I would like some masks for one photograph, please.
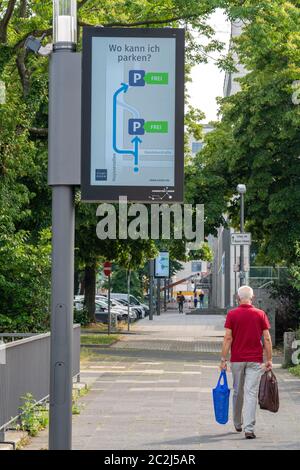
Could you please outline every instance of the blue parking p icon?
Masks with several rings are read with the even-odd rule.
[[[129,71],[129,85],[133,87],[141,87],[145,86],[145,81],[144,79],[145,75],[145,71],[141,70],[131,70],[133,71]]]
[[[130,135],[144,135],[145,133],[144,127],[145,121],[144,119],[129,119],[129,123],[128,132]]]

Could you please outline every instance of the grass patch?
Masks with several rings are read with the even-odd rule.
[[[17,450],[21,450],[25,447],[30,443],[30,439],[28,435],[21,438],[21,440],[16,444],[16,448]]]
[[[78,393],[79,398],[81,398],[85,396],[89,393],[90,389],[90,387],[86,387],[82,388],[80,391],[79,389],[79,395]]]
[[[297,377],[300,377],[300,365],[296,366],[295,366],[288,369],[290,373]]]
[[[32,394],[28,393],[23,398],[22,396],[23,404],[20,408],[21,413],[22,413],[21,417],[20,430],[28,432],[29,436],[34,437],[42,430],[46,428],[48,425],[49,418],[48,411],[45,406],[45,404],[36,404],[36,401]]]
[[[87,326],[82,326],[81,329],[82,333],[89,332],[93,332],[98,333],[96,332],[103,333],[107,333],[108,329],[108,325],[107,324],[99,323],[92,323]],[[117,328],[120,332],[127,329],[127,321],[123,320],[125,321],[118,321],[118,325]],[[132,327],[134,323],[131,323]]]
[[[80,362],[83,363],[84,363],[92,361],[98,357],[95,353],[95,352],[87,348],[81,348],[80,355]]]
[[[110,345],[114,343],[115,341],[119,340],[119,335],[103,335],[105,334],[97,335],[98,334],[92,335],[94,334],[84,335],[85,334],[81,335],[81,344],[96,345]]]
[[[79,390],[77,389],[73,389],[72,394],[72,414],[75,415],[79,415],[84,407],[86,405],[78,403],[78,400],[88,394],[90,390],[90,388],[86,387],[83,388]]]
[[[102,323],[92,323],[87,326],[83,327],[81,327],[81,330],[84,334],[84,332],[95,331],[103,332],[107,332],[108,328],[108,326]]]

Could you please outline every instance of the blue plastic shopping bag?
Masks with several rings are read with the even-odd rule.
[[[228,385],[226,371],[222,369],[216,388],[213,389],[213,395],[214,409],[216,421],[220,424],[225,424],[228,422],[229,408],[230,388],[229,390]]]

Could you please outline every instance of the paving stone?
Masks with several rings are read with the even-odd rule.
[[[80,378],[84,382],[86,377],[92,381],[92,391],[79,401],[85,406],[80,415],[73,418],[73,448],[88,450],[155,450],[178,450],[231,449],[236,450],[253,449],[300,449],[300,380],[290,381],[293,377],[280,368],[275,370],[279,382],[281,406],[279,413],[273,414],[258,410],[257,419],[257,441],[245,441],[243,434],[235,433],[231,418],[227,426],[220,426],[215,422],[213,413],[211,391],[218,379],[218,365],[219,355],[210,351],[220,349],[223,332],[224,316],[185,316],[172,312],[154,318],[153,323],[146,319],[134,324],[132,335],[124,335],[121,341],[108,350],[98,349],[91,363],[85,363]],[[47,432],[43,432],[39,437],[32,439],[28,449],[47,448]],[[229,382],[231,387],[232,381],[229,373]]]

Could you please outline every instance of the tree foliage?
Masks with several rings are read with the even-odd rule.
[[[220,113],[222,118],[215,126],[215,130],[206,139],[207,145],[197,158],[194,165],[188,169],[187,179],[189,199],[195,201],[205,202],[207,219],[206,228],[210,233],[223,221],[223,214],[227,213],[234,226],[238,226],[238,200],[233,197],[237,183],[247,184],[246,205],[247,230],[251,231],[254,239],[260,244],[259,260],[273,264],[278,263],[291,263],[295,258],[295,244],[299,240],[300,226],[300,135],[299,131],[300,115],[300,106],[294,104],[292,98],[294,81],[300,77],[300,11],[298,2],[288,2],[280,0],[272,0],[260,2],[247,0],[238,7],[239,2],[228,2],[229,13],[245,20],[243,34],[234,41],[234,48],[241,62],[248,72],[246,76],[239,79],[241,91],[221,101]]]
[[[128,273],[126,269],[118,266],[114,266],[111,279],[111,286],[112,292],[117,293],[127,293],[128,287],[127,275]],[[130,275],[130,293],[138,298],[143,299],[143,280],[140,275],[140,271],[133,271]]]
[[[39,37],[44,36],[43,43],[51,42],[52,30],[52,0],[1,0],[0,5],[0,80],[6,86],[6,102],[0,104],[0,204],[1,252],[3,257],[8,256],[9,264],[3,262],[0,267],[1,289],[1,314],[8,316],[28,314],[24,327],[30,322],[33,313],[43,315],[48,306],[48,296],[45,291],[49,283],[49,260],[45,254],[50,248],[50,239],[45,239],[43,234],[51,229],[51,192],[47,184],[48,90],[48,60],[26,52],[23,46],[28,35]],[[214,40],[214,32],[207,22],[207,16],[219,3],[214,1],[176,0],[80,0],[78,4],[78,42],[81,49],[82,25],[89,25],[141,27],[185,26],[187,31],[187,74],[194,63],[207,60],[205,47],[195,42],[192,28],[208,40],[212,49],[221,49],[220,43]],[[144,265],[146,259],[156,254],[156,249],[152,241],[99,241],[96,237],[95,227],[96,223],[95,206],[84,206],[77,201],[76,213],[76,262],[77,270],[95,271],[102,260],[116,260],[122,267],[134,269]],[[36,272],[40,273],[41,297],[32,311],[26,302],[23,281],[26,277],[26,295],[31,299],[30,290],[36,294]],[[194,127],[192,121],[198,117],[192,110],[188,118],[190,127]],[[32,273],[32,286],[29,285],[28,273]],[[10,306],[8,292],[15,299]],[[10,277],[7,273],[8,269],[14,274]],[[94,292],[90,289],[90,299]],[[41,325],[37,319],[36,327]]]
[[[219,7],[224,8],[231,19],[240,18],[245,24],[243,35],[234,44],[235,49],[249,73],[240,80],[242,90],[236,95],[221,101],[221,121],[207,138],[207,145],[194,162],[187,157],[186,202],[204,203],[206,236],[224,222],[223,214],[227,213],[233,224],[237,225],[237,200],[232,197],[238,182],[245,182],[248,187],[246,199],[248,228],[260,246],[261,259],[271,262],[292,262],[295,258],[296,242],[299,238],[300,223],[299,152],[300,148],[299,119],[300,108],[292,103],[293,82],[299,79],[300,55],[299,6],[297,1],[271,0],[256,1],[252,0],[109,0],[78,0],[79,24],[78,40],[80,48],[83,25],[143,27],[182,26],[186,27],[186,73],[187,81],[192,64],[207,61],[212,50],[222,51],[222,44],[215,40],[213,28],[207,22],[209,14]],[[0,271],[1,325],[6,324],[8,329],[15,327],[14,321],[26,313],[26,319],[17,328],[44,328],[48,309],[50,269],[51,192],[47,185],[48,87],[48,60],[25,52],[24,45],[27,36],[43,37],[44,44],[51,41],[52,29],[52,0],[1,0],[0,5],[0,80],[6,85],[6,102],[0,105],[0,254],[1,258]],[[103,260],[112,260],[125,269],[142,269],[148,259],[155,256],[158,248],[169,248],[173,260],[186,261],[184,241],[176,240],[154,242],[150,240],[99,241],[96,236],[96,205],[82,205],[76,196],[76,269],[94,274]],[[197,140],[202,136],[199,121],[204,117],[200,110],[189,108],[186,114],[186,152],[188,157],[188,136],[193,135]],[[206,244],[200,251],[189,255],[209,259],[211,255]],[[220,66],[232,67],[230,56],[219,59]],[[195,40],[196,36],[205,38],[203,43]],[[93,290],[89,289],[89,298],[93,299]]]
[[[6,330],[22,332],[46,330],[49,326],[49,298],[50,276],[50,233],[48,229],[41,233],[37,243],[31,244],[29,234],[20,231],[17,233],[9,236],[1,234],[0,239],[0,294],[1,300],[0,323],[0,331]]]

